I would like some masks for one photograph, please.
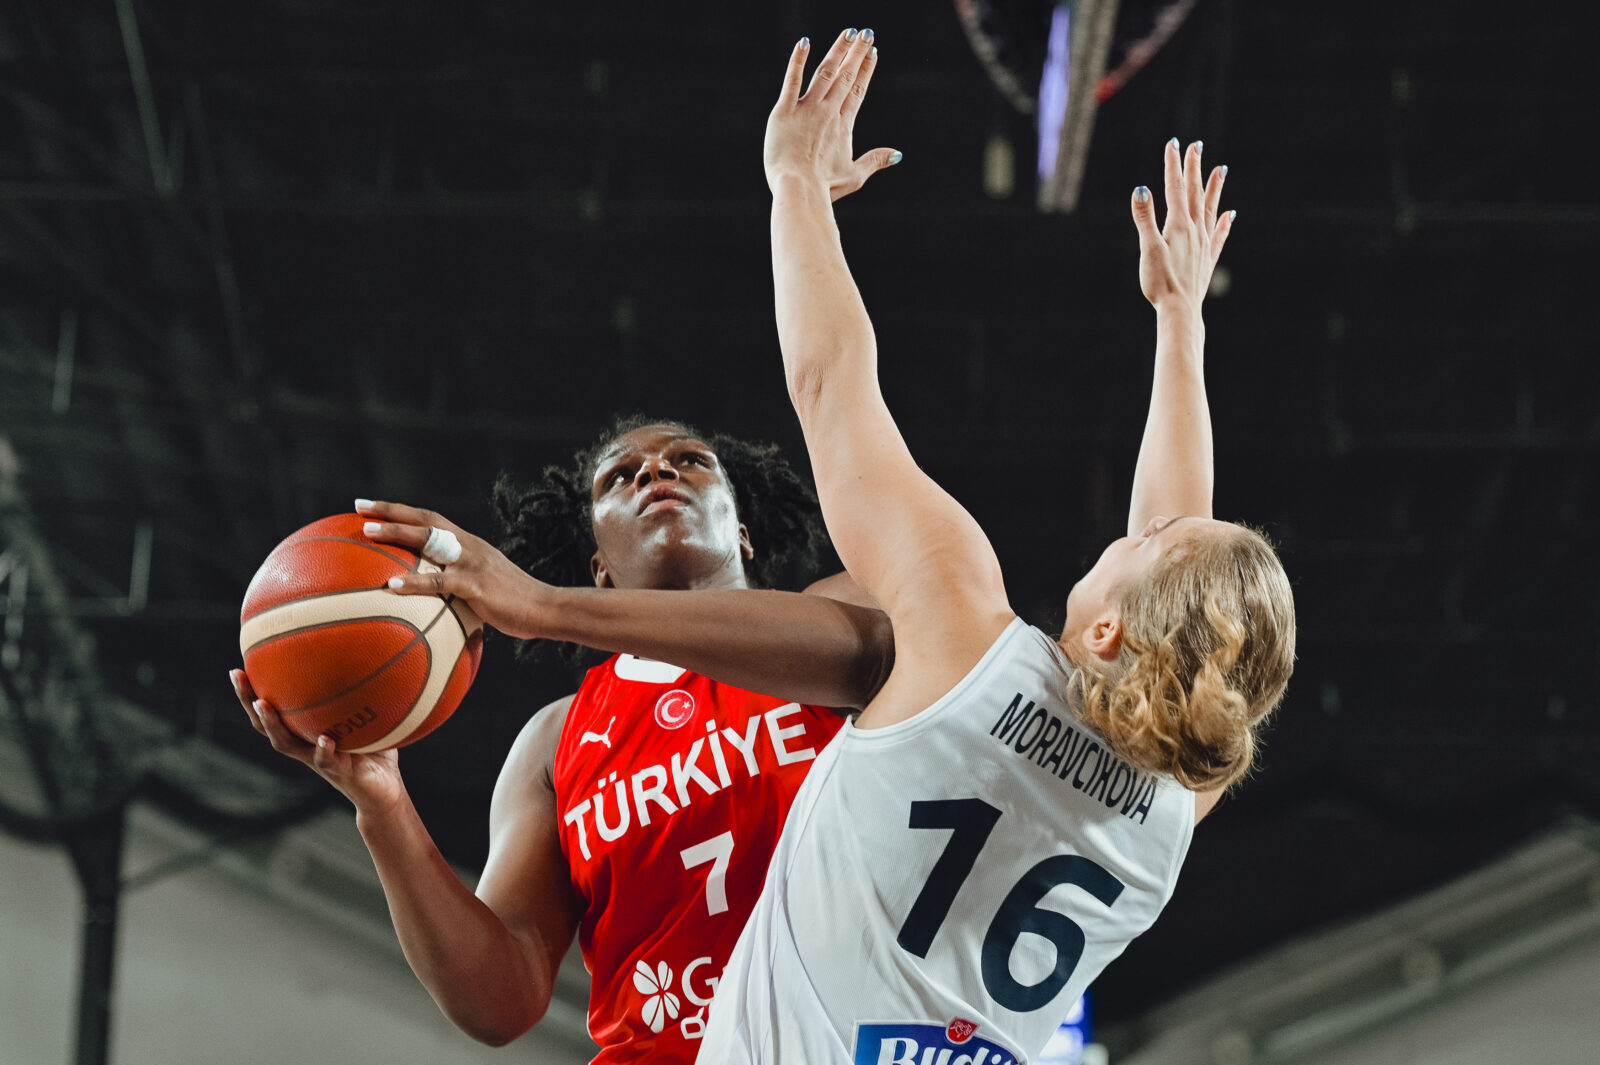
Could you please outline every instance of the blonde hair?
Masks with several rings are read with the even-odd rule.
[[[1124,592],[1120,606],[1121,648],[1115,661],[1092,661],[1075,674],[1080,716],[1135,768],[1169,774],[1188,788],[1199,791],[1229,785],[1248,772],[1256,755],[1258,728],[1282,698],[1293,669],[1295,650],[1295,618],[1292,591],[1277,555],[1261,533],[1236,524],[1224,533],[1182,539]]]

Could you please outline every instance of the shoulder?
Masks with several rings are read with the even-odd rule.
[[[533,715],[515,740],[505,762],[495,789],[494,804],[499,807],[503,798],[509,799],[518,794],[528,794],[530,789],[554,796],[554,777],[553,770],[556,754],[575,693],[550,702]]]
[[[1017,617],[1004,605],[985,604],[961,620],[942,625],[923,624],[915,639],[903,638],[900,624],[895,625],[896,645],[894,665],[888,679],[858,720],[861,727],[876,728],[907,720],[945,697],[972,674],[979,664],[989,659]]]

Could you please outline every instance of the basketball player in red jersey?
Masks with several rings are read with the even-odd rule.
[[[493,793],[489,855],[475,895],[461,885],[428,835],[406,793],[394,751],[358,756],[299,741],[252,691],[242,670],[232,671],[236,691],[253,724],[278,750],[311,766],[351,800],[382,881],[406,958],[445,1013],[469,1035],[497,1046],[522,1035],[546,1012],[558,965],[576,934],[593,978],[588,1022],[602,1061],[693,1061],[716,980],[757,896],[788,807],[810,763],[843,723],[827,706],[861,706],[887,672],[893,645],[881,611],[811,594],[818,621],[801,625],[763,608],[763,595],[652,598],[598,592],[563,610],[563,631],[533,630],[486,598],[468,595],[489,623],[512,635],[569,639],[655,654],[702,630],[708,635],[696,663],[733,683],[718,683],[661,661],[618,654],[589,672],[579,691],[537,712],[515,743]],[[433,514],[391,504],[359,502],[376,537],[399,539],[390,521],[451,528],[466,548],[456,572],[478,569],[483,584],[506,589],[550,573],[550,558],[575,548],[558,515],[586,517],[595,543],[587,567],[597,589],[747,589],[759,550],[735,500],[754,514],[762,502],[786,519],[759,524],[777,555],[811,542],[813,496],[773,450],[713,437],[750,485],[736,486],[712,444],[684,425],[635,421],[579,457],[577,471],[552,471],[530,490],[497,485],[497,501],[511,528],[504,553]],[[836,578],[812,586],[817,593],[848,597],[854,585]],[[736,688],[759,677],[771,697]],[[770,655],[775,645],[790,648],[792,667]],[[729,640],[730,617],[744,637]]]

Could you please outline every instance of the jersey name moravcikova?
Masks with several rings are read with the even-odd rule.
[[[868,1065],[1024,1065],[1040,1052],[1088,983],[1157,917],[1172,892],[1194,825],[1194,795],[1169,778],[1134,770],[1066,710],[1071,668],[1055,640],[1015,618],[975,667],[948,694],[908,720],[872,731],[848,727],[817,761],[797,798],[770,867],[765,888],[723,975],[702,1050],[704,1061]]]
[[[754,904],[788,810],[808,770],[844,722],[833,712],[751,693],[667,664],[618,654],[590,671],[572,701],[555,756],[553,776],[562,846],[583,911],[578,935],[583,958],[592,976],[588,1031],[602,1049],[593,1061],[686,1063],[695,1060],[711,998],[733,945]]]

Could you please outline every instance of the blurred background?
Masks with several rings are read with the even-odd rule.
[[[508,1050],[486,1051],[445,1023],[403,963],[347,803],[252,732],[228,688],[244,585],[278,539],[362,495],[423,504],[488,534],[490,482],[565,461],[618,413],[636,410],[780,443],[804,461],[775,346],[761,133],[793,40],[873,26],[882,56],[856,139],[906,156],[838,208],[846,249],[878,331],[884,388],[915,455],[990,531],[1018,612],[1046,629],[1061,625],[1067,589],[1122,524],[1146,400],[1155,321],[1138,290],[1129,190],[1159,183],[1163,141],[1205,139],[1205,161],[1231,167],[1223,206],[1241,212],[1206,306],[1219,516],[1261,525],[1279,544],[1299,602],[1300,664],[1256,777],[1203,825],[1169,910],[1092,988],[1091,1058],[1149,1064],[1593,1062],[1600,1039],[1600,583],[1600,331],[1592,306],[1600,207],[1592,170],[1598,76],[1578,2],[1137,3],[1072,5],[1068,70],[1047,60],[1056,4],[985,0],[782,0],[769,4],[103,0],[2,0],[0,26],[0,1063],[586,1061],[582,964],[570,956],[552,1016]],[[479,680],[454,719],[401,757],[415,801],[446,854],[470,880],[487,848],[487,797],[509,744],[531,712],[576,684],[565,666],[518,667],[507,640],[490,638]],[[1035,104],[1050,85],[1071,90],[1067,110]]]

